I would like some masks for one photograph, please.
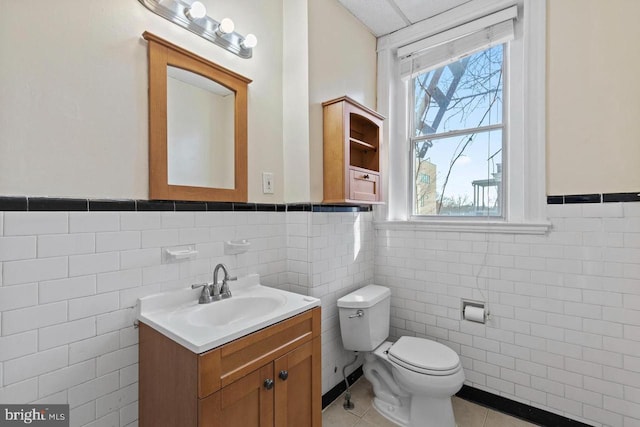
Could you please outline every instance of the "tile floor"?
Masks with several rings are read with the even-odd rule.
[[[353,410],[347,411],[343,409],[344,393],[323,411],[323,427],[393,427],[397,425],[389,421],[378,413],[371,405],[373,394],[370,383],[362,376],[351,388],[352,400],[355,406]],[[453,406],[457,427],[532,427],[536,425],[481,406],[453,396]]]

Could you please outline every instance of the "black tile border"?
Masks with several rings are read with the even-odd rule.
[[[551,195],[547,196],[547,204],[572,204],[595,203],[626,202],[640,202],[640,192],[632,192],[628,193],[603,193],[585,194],[563,195]]]
[[[322,396],[322,409],[324,409],[337,399],[346,389],[346,384],[344,380],[343,380]],[[363,374],[362,366],[359,366],[354,372],[347,376],[350,385],[352,385],[356,380],[360,378]]]
[[[603,203],[614,202],[640,202],[640,192],[635,192],[631,193],[611,193],[603,194]]]
[[[28,200],[28,207],[29,211],[88,211],[88,199],[56,198],[29,197]]]
[[[0,197],[0,211],[28,211],[28,201],[26,197]]]
[[[590,425],[550,412],[540,409],[500,396],[469,386],[463,385],[462,389],[455,396],[473,402],[509,415],[543,426],[562,426],[591,427]]]
[[[0,196],[0,211],[115,211],[158,211],[167,212],[174,211],[178,212],[199,211],[272,212],[372,212],[372,205],[344,205],[301,203],[281,204],[259,203],[215,202],[175,201],[151,200],[117,199],[88,199],[16,196]]]
[[[89,199],[89,211],[136,211],[136,204],[135,200],[121,200],[99,199],[94,199],[96,200]]]

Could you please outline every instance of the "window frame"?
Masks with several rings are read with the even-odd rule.
[[[505,216],[505,209],[508,203],[504,189],[504,185],[500,185],[500,198],[502,202],[501,212],[500,216],[492,215],[475,216],[467,215],[433,215],[417,214],[417,203],[415,190],[416,182],[413,178],[415,174],[415,141],[420,140],[434,140],[466,135],[489,132],[500,130],[502,138],[501,147],[503,158],[508,151],[507,137],[509,98],[509,74],[508,61],[509,57],[507,43],[500,43],[503,47],[502,56],[502,69],[503,73],[502,82],[502,115],[500,124],[485,125],[437,133],[415,137],[411,136],[415,128],[415,114],[411,113],[408,117],[408,126],[411,131],[407,136],[406,142],[409,146],[410,154],[408,183],[409,187],[408,194],[408,205],[407,210],[410,220],[452,219],[459,218],[466,220],[480,219],[503,220]],[[409,85],[407,87],[410,93],[406,95],[407,108],[413,112],[415,108],[415,80],[419,75],[450,65],[449,64],[428,68],[415,75],[408,78]],[[475,51],[464,55],[463,57],[470,56],[479,52]],[[508,166],[503,161],[502,167]],[[496,47],[492,46],[486,49]]]
[[[537,0],[476,0],[378,39],[378,111],[387,117],[384,135],[388,143],[382,166],[387,205],[375,208],[376,226],[380,228],[405,228],[508,233],[545,234],[551,227],[546,217],[545,156],[546,3]],[[506,200],[503,212],[504,218],[488,217],[450,217],[430,216],[426,218],[413,216],[409,175],[412,168],[407,133],[408,103],[406,99],[411,79],[400,80],[400,62],[397,58],[397,50],[409,44],[483,17],[514,5],[518,6],[518,19],[515,30],[516,38],[508,43],[505,66],[509,73],[505,90],[505,129],[508,135],[502,135],[509,141],[505,146],[503,175],[504,179],[503,195]]]

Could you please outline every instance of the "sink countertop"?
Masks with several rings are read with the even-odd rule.
[[[233,295],[231,298],[200,305],[198,299],[202,289],[185,288],[175,291],[161,293],[140,298],[137,305],[138,319],[149,326],[195,353],[202,353],[320,305],[320,299],[260,285],[258,274],[251,274],[229,283]]]

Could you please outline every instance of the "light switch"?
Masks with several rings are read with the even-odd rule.
[[[269,172],[263,172],[262,176],[263,180],[263,193],[266,194],[273,194],[274,192],[273,173]]]

